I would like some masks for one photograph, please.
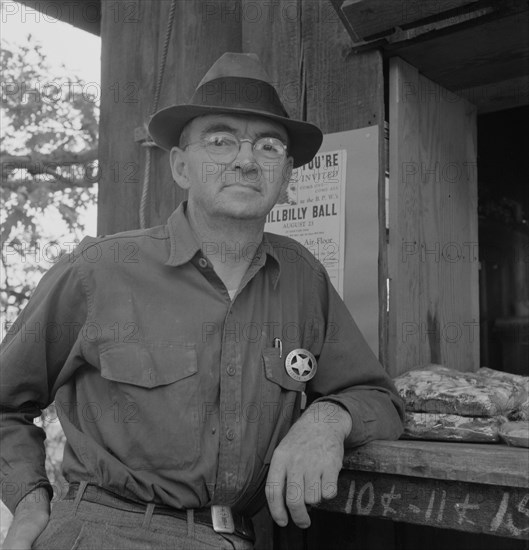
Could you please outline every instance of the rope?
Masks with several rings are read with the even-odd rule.
[[[154,98],[151,110],[151,115],[157,111],[166,64],[171,35],[177,3],[176,5],[177,0],[172,0],[167,25],[160,63],[160,69],[158,73],[158,78],[156,84]],[[147,202],[149,194],[152,151],[153,142],[148,141],[143,144],[146,148],[144,175],[143,181],[139,215],[141,229],[145,228],[147,224],[146,220]]]
[[[176,6],[176,0],[172,0],[170,9],[167,29],[163,47],[160,69],[156,86],[154,100],[152,110],[152,114],[158,110],[158,106],[162,83],[165,69],[173,23],[175,14]]]
[[[141,229],[145,229],[147,225],[146,221],[146,217],[147,201],[149,195],[150,179],[150,175],[151,161],[152,151],[151,147],[147,147],[146,150],[145,160],[144,175],[142,189],[142,193],[140,203],[139,220]]]

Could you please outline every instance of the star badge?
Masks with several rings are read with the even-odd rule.
[[[302,382],[306,382],[313,378],[316,373],[317,367],[317,363],[313,354],[307,350],[300,348],[292,351],[288,354],[285,360],[285,368],[289,376],[295,380]]]

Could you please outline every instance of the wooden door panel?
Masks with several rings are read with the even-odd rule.
[[[388,261],[390,282],[388,342],[388,363],[391,374],[396,375],[418,366],[432,362],[467,371],[476,370],[479,366],[478,238],[476,146],[476,110],[473,105],[419,74],[415,68],[396,57],[390,61],[390,160]]]

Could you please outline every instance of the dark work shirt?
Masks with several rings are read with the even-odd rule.
[[[297,416],[303,390],[312,398],[328,400],[318,421],[331,423],[340,405],[350,412],[354,425],[345,445],[355,446],[377,438],[397,438],[401,432],[402,407],[392,383],[376,359],[329,280],[325,269],[308,251],[289,238],[266,234],[261,242],[240,252],[254,256],[233,300],[203,253],[212,242],[199,246],[188,223],[183,204],[172,214],[166,226],[83,240],[73,253],[64,255],[43,277],[26,308],[8,332],[2,351],[0,385],[1,486],[3,499],[12,512],[21,497],[38,486],[50,487],[44,469],[43,431],[32,422],[54,399],[67,440],[62,466],[68,482],[86,480],[131,499],[183,508],[201,507],[217,502],[245,512],[263,503],[263,488],[272,453]],[[299,347],[311,351],[318,361],[317,374],[307,383],[291,379],[285,368],[285,355]],[[280,338],[283,348],[274,347],[274,338]]]

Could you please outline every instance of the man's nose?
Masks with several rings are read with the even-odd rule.
[[[253,149],[253,141],[249,139],[239,139],[240,145],[239,151],[236,158],[240,163],[256,162]]]

